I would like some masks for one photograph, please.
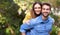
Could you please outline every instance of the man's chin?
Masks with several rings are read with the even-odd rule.
[[[43,15],[44,17],[48,17],[48,15]]]

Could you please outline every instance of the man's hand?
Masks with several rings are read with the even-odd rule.
[[[26,33],[24,32],[22,33],[20,34],[22,35],[26,35]]]

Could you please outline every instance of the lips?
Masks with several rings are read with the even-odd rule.
[[[45,13],[49,13],[47,12],[42,12]]]
[[[44,12],[44,14],[48,14],[48,12]]]

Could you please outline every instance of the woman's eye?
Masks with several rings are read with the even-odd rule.
[[[36,9],[37,9],[37,7],[33,8]]]

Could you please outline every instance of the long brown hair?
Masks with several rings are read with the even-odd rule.
[[[42,4],[39,2],[35,2],[32,7],[31,12],[32,19],[33,18],[37,17],[37,15],[35,13],[34,6],[37,4],[39,4],[41,7],[42,10]],[[40,14],[41,14],[41,13],[40,12]]]

